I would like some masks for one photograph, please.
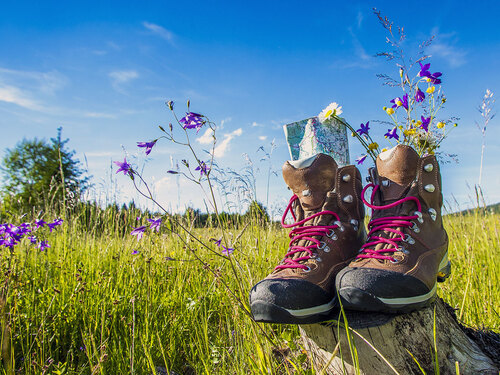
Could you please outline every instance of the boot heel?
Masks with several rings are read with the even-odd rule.
[[[446,265],[442,268],[439,271],[437,275],[437,281],[439,282],[443,282],[450,276],[451,272],[451,263],[449,260]]]

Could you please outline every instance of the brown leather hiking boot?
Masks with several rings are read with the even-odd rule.
[[[319,154],[310,158],[283,164],[283,178],[294,194],[282,218],[282,227],[292,228],[290,235],[291,241],[285,257],[272,273],[253,287],[250,293],[250,306],[255,321],[282,323],[313,323],[326,320],[338,305],[337,296],[335,289],[335,275],[356,256],[365,238],[364,220],[364,207],[359,198],[362,188],[361,176],[356,167],[351,165],[340,168],[329,155]],[[285,224],[285,218],[290,210],[294,219],[294,224]]]
[[[437,159],[432,155],[421,157],[409,146],[399,145],[378,155],[375,168],[370,169],[371,183],[364,188],[362,198],[366,205],[372,208],[372,217],[369,224],[368,239],[357,258],[345,269],[338,274],[336,284],[344,308],[367,311],[394,312],[407,312],[429,305],[436,297],[436,281],[442,281],[449,276],[451,267],[447,257],[448,238],[442,224],[441,210],[442,204],[441,179]],[[368,187],[373,187],[371,204],[365,201],[364,194]]]

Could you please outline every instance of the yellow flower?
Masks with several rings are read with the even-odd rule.
[[[377,143],[375,142],[374,142],[368,145],[368,147],[369,150],[374,150],[378,148],[379,147]]]
[[[407,129],[409,130],[404,130],[404,132],[403,132],[405,136],[412,135],[416,133],[416,130],[414,129]]]
[[[442,122],[438,122],[436,125],[438,129],[440,129],[445,127],[445,123],[441,121]]]
[[[394,114],[395,112],[393,108],[387,108],[386,111],[387,114],[390,115]]]
[[[416,123],[416,126],[419,127],[422,125],[422,121],[420,120],[419,119]]]
[[[388,150],[387,148],[384,148],[380,151],[383,152],[384,152]]]
[[[431,87],[427,88],[426,92],[429,94],[433,94],[435,90],[435,86],[429,86]]]

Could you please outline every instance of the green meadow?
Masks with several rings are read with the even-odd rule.
[[[235,225],[226,223],[228,228],[224,234],[236,249],[230,259],[218,255],[216,246],[203,247],[198,240],[211,245],[210,238],[220,238],[224,233],[212,227],[192,229],[191,234],[185,233],[174,224],[171,228],[181,234],[149,233],[140,241],[130,234],[130,226],[135,224],[137,213],[87,206],[67,215],[63,225],[47,235],[51,247],[42,252],[23,242],[11,252],[5,247],[0,254],[3,296],[2,305],[2,374],[154,374],[157,367],[170,374],[315,374],[306,351],[302,350],[297,326],[257,324],[249,318],[247,297],[250,287],[270,272],[282,257],[288,244],[287,232],[275,225],[262,225],[250,217]],[[439,295],[454,308],[461,322],[467,326],[500,332],[499,297],[500,265],[497,254],[500,248],[500,214],[484,210],[469,213],[449,215],[443,219],[450,238],[449,250],[453,268],[451,277],[439,286]],[[49,211],[46,219],[53,219]]]

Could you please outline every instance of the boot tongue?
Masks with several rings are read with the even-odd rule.
[[[302,218],[306,218],[316,213],[321,211],[328,192],[334,189],[335,185],[335,179],[337,172],[337,163],[329,156],[325,154],[319,154],[312,157],[295,161],[286,161],[282,169],[284,181],[289,187],[298,197],[303,214]],[[318,225],[314,222],[318,219],[324,219],[322,214],[317,219],[306,222],[305,225]]]
[[[419,156],[412,147],[404,145],[398,145],[393,148],[379,154],[376,161],[377,172],[379,177],[379,189],[381,193],[381,200],[386,204],[391,203],[405,196],[410,186],[415,179],[417,174]]]
[[[398,145],[390,149],[379,154],[376,161],[376,173],[371,176],[378,178],[379,192],[376,196],[374,203],[376,205],[386,205],[401,199],[407,195],[411,185],[416,178],[418,166],[419,158],[418,154],[409,146],[403,145]],[[401,204],[391,208],[380,210],[375,210],[372,215],[372,218],[377,218],[391,216],[398,216],[405,213],[412,206],[407,204]],[[389,231],[384,231],[377,233],[373,233],[388,239],[398,237],[398,235]],[[393,246],[385,243],[380,243],[374,247],[376,251]],[[392,255],[392,252],[387,252],[382,255]]]
[[[298,198],[295,202],[293,207],[297,222],[324,210],[326,206],[330,203],[327,199],[328,192],[332,191],[335,186],[335,179],[337,172],[337,165],[333,158],[325,154],[318,154],[309,158],[293,161],[286,161],[282,169],[284,181]],[[315,218],[305,222],[302,226],[323,225],[327,225],[332,219],[332,215],[320,215]],[[294,243],[295,246],[308,246],[312,243],[304,238]],[[305,255],[305,252],[297,252],[291,258],[296,259]]]

